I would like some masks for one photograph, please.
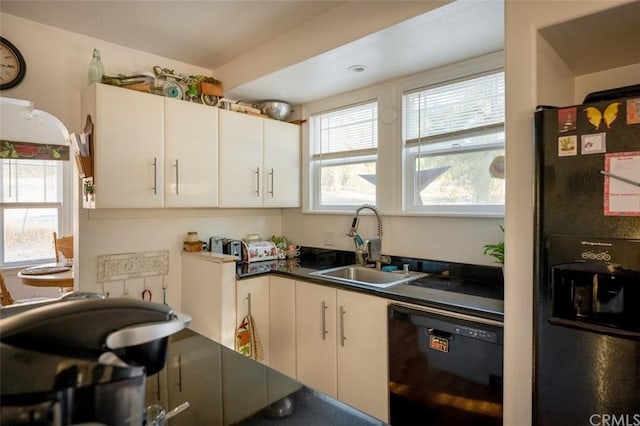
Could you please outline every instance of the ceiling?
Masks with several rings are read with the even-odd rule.
[[[636,1],[631,3],[541,29],[540,33],[549,43],[570,68],[575,75],[583,75],[614,68],[640,63],[640,2]],[[575,48],[580,45],[585,48]]]
[[[214,76],[223,81],[226,97],[251,101],[263,99],[282,99],[297,105],[503,49],[504,43],[504,5],[502,0],[415,1],[393,0],[312,1],[241,0],[105,1],[68,0],[24,1],[2,0],[0,6],[2,12],[211,70]],[[351,65],[366,65],[365,71],[357,74],[346,69]]]

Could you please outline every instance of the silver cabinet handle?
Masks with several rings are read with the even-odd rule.
[[[326,311],[328,308],[327,304],[323,301],[322,302],[321,320],[322,326],[322,339],[326,341],[326,336],[328,332],[326,328]]]
[[[157,195],[157,159],[155,156],[153,162],[154,174],[154,178],[153,187],[154,195]]]
[[[182,392],[182,369],[181,354],[177,356],[178,364],[178,388],[179,392]]]
[[[269,174],[270,176],[271,184],[271,188],[269,193],[272,198],[273,198],[274,194],[274,170],[272,167]]]
[[[175,169],[175,173],[176,189],[176,195],[179,195],[179,165],[178,160],[177,158],[174,165]]]
[[[260,167],[257,167],[256,172],[255,170],[256,178],[256,190],[255,192],[257,197],[261,196],[260,195]]]
[[[344,343],[346,339],[346,337],[344,331],[344,314],[346,314],[346,310],[344,310],[343,306],[340,306],[340,334],[341,346],[344,347]]]
[[[160,401],[161,399],[161,391],[160,386],[161,388],[160,379],[160,372],[156,373],[157,383],[157,388],[156,393],[157,397],[157,401]]]
[[[247,298],[246,296],[248,308],[248,315],[250,316],[252,315],[251,302],[251,293],[248,293]]]

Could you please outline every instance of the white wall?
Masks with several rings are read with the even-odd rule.
[[[505,15],[506,88],[507,186],[507,202],[505,218],[505,243],[506,249],[505,282],[504,425],[531,425],[532,411],[533,293],[533,150],[532,138],[533,114],[537,104],[570,104],[581,101],[585,93],[632,83],[626,82],[633,73],[626,70],[614,70],[594,76],[577,77],[572,84],[567,68],[538,35],[538,29],[623,4],[629,1],[560,1],[548,2],[532,0],[506,0]],[[585,54],[592,55],[587,46],[577,46],[585,49]],[[637,84],[637,67],[631,67],[635,72]]]
[[[79,211],[74,232],[80,238],[76,285],[83,291],[103,291],[96,283],[97,256],[101,254],[122,253],[138,251],[170,250],[170,267],[168,279],[168,302],[177,310],[180,306],[180,295],[176,285],[180,279],[180,257],[183,239],[188,231],[198,231],[202,239],[213,235],[239,238],[248,233],[258,233],[264,236],[281,233],[281,210],[170,209],[166,210],[147,210]],[[19,48],[27,62],[27,74],[22,83],[15,88],[2,92],[3,96],[34,101],[36,108],[49,112],[61,120],[71,132],[81,129],[80,104],[80,91],[87,83],[87,74],[93,48],[99,48],[106,75],[131,74],[139,70],[150,71],[155,64],[189,74],[210,74],[209,70],[65,31],[10,15],[0,13],[0,27],[3,35]],[[57,290],[33,288],[21,285],[15,276],[15,271],[6,271],[5,275],[11,295],[16,299],[40,295],[55,295]],[[148,280],[147,285],[153,290],[154,300],[161,300],[161,281]],[[129,295],[139,297],[143,282],[127,282]],[[116,283],[106,288],[113,295],[120,295],[123,290],[123,283]]]
[[[499,225],[503,223],[503,217],[443,217],[411,215],[403,214],[401,205],[402,171],[400,165],[402,161],[402,95],[403,91],[504,67],[504,57],[501,51],[481,57],[414,75],[306,104],[301,107],[303,118],[308,119],[311,114],[374,99],[378,100],[380,117],[385,117],[379,121],[379,152],[377,163],[378,208],[381,212],[383,225],[382,250],[385,254],[476,264],[496,265],[493,258],[483,255],[483,245],[502,241],[504,237]],[[283,233],[299,244],[347,250],[354,250],[353,239],[346,236],[356,208],[341,214],[335,213],[329,214],[309,213],[309,195],[303,190],[303,208],[283,211]],[[303,159],[302,170],[303,188],[308,188],[308,152],[309,140],[307,132],[303,131],[302,146]],[[374,217],[364,217],[360,222],[359,232],[365,239],[374,238],[377,234]],[[332,244],[327,242],[327,233],[331,234]]]
[[[579,76],[575,78],[575,103],[581,103],[585,96],[591,92],[616,87],[621,87],[636,84],[640,81],[640,63],[600,72]]]

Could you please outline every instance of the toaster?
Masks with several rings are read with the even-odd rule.
[[[228,239],[224,239],[222,245],[223,249],[223,253],[226,254],[236,256],[237,260],[242,260],[242,241],[238,240]]]
[[[278,251],[276,245],[271,241],[256,241],[246,242],[242,241],[242,258],[243,262],[248,263],[263,261],[274,260],[278,260]]]

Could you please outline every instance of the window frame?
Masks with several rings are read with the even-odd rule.
[[[57,161],[61,163],[61,175],[57,177],[60,187],[60,200],[51,202],[8,202],[0,201],[0,225],[5,236],[5,211],[13,209],[37,209],[41,208],[54,209],[57,211],[57,217],[56,232],[60,235],[72,234],[73,212],[72,193],[73,195],[73,172],[71,161]],[[52,256],[44,258],[39,258],[13,262],[4,262],[6,249],[4,242],[4,236],[0,242],[0,268],[7,269],[22,267],[35,264],[46,263],[55,261],[55,253],[53,253],[53,234],[51,235],[52,249]],[[2,175],[0,175],[0,182],[3,182]],[[7,159],[10,161],[16,159]]]
[[[406,180],[404,176],[405,160],[403,153],[402,106],[402,94],[414,89],[492,71],[504,70],[505,64],[504,50],[499,50],[475,58],[463,59],[442,66],[421,71],[407,76],[368,86],[348,92],[328,96],[322,99],[303,104],[299,108],[300,116],[303,120],[301,136],[301,166],[302,214],[317,214],[324,215],[354,213],[350,210],[318,210],[314,205],[312,182],[310,167],[310,116],[319,112],[335,109],[372,99],[378,99],[378,148],[376,178],[376,206],[384,216],[411,217],[433,217],[503,218],[505,213],[487,214],[479,214],[471,212],[454,214],[434,212],[409,211],[404,208],[404,193]]]
[[[456,77],[433,81],[423,84],[409,85],[401,89],[400,102],[402,110],[401,130],[402,184],[402,212],[410,215],[443,216],[454,217],[458,216],[471,217],[503,217],[505,209],[504,201],[500,204],[439,204],[420,205],[415,202],[416,188],[413,182],[416,172],[416,164],[418,157],[427,157],[431,155],[452,155],[499,149],[506,149],[504,116],[502,122],[478,126],[470,129],[456,130],[431,136],[406,139],[405,118],[405,96],[433,88],[441,87],[493,74],[502,73],[504,78],[504,67],[496,67],[474,72],[468,72]],[[502,135],[499,142],[488,142],[483,144],[466,147],[443,149],[434,149],[428,153],[418,151],[419,147],[449,141],[453,141],[462,137],[489,135],[489,134]]]
[[[377,162],[379,152],[380,130],[380,100],[376,97],[367,97],[357,100],[325,109],[321,109],[308,115],[309,121],[308,139],[306,145],[307,150],[306,161],[308,184],[304,186],[308,192],[308,212],[324,213],[333,212],[350,212],[363,203],[351,204],[333,204],[329,205],[321,203],[321,172],[323,167],[328,166],[353,165]],[[321,154],[313,153],[313,147],[315,143],[315,119],[320,116],[341,110],[345,110],[355,107],[375,103],[376,113],[376,133],[377,139],[375,148],[369,148]],[[378,188],[376,184],[375,197],[378,200]],[[376,166],[376,176],[378,171]]]

